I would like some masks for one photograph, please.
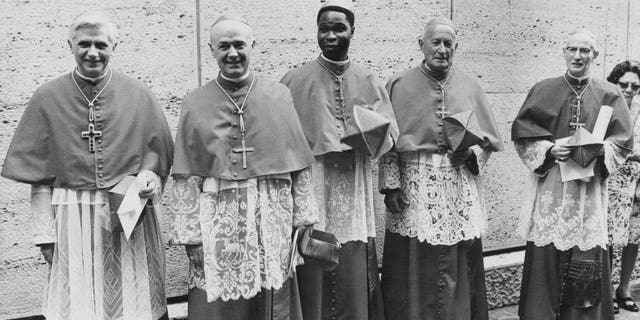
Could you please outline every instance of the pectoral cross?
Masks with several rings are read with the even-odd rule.
[[[102,137],[102,131],[98,130],[95,130],[94,124],[89,122],[88,126],[88,130],[87,131],[83,131],[82,130],[81,135],[83,139],[88,139],[89,145],[89,149],[88,147],[89,152],[94,153],[95,151],[95,139],[98,137]]]
[[[446,108],[443,104],[442,106],[440,106],[436,112],[437,116],[440,116],[438,117],[443,118],[450,115],[451,114]]]
[[[243,168],[245,169],[247,168],[246,155],[247,152],[253,152],[255,151],[253,147],[246,147],[244,137],[242,137],[241,142],[242,147],[240,148],[236,148],[232,149],[232,152],[237,153],[242,153],[243,161]]]
[[[575,106],[574,107],[576,108],[575,115],[575,121],[572,121],[568,124],[573,128],[571,129],[576,130],[580,127],[584,127],[585,123],[580,122],[581,114],[581,97],[577,97],[577,102]]]

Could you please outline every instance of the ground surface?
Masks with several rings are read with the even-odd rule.
[[[583,0],[556,1],[498,0],[455,0],[453,4],[453,19],[458,24],[460,45],[455,64],[478,79],[486,91],[499,124],[506,150],[494,156],[484,172],[489,226],[489,231],[484,243],[488,249],[520,244],[515,229],[524,193],[525,169],[516,156],[509,138],[510,125],[529,88],[540,79],[561,74],[563,67],[560,51],[567,31],[579,27],[588,27],[601,39],[602,53],[593,73],[600,78],[619,60],[640,54],[638,44],[627,40],[627,10],[630,2],[632,12],[637,12],[639,4],[625,0],[609,1]],[[121,38],[112,63],[114,68],[143,80],[159,98],[172,128],[175,130],[181,97],[197,86],[196,75],[195,0],[159,0],[139,1],[113,0],[90,4],[111,13],[120,26]],[[0,166],[16,126],[31,94],[36,87],[72,69],[73,61],[66,44],[66,27],[73,17],[89,7],[89,2],[77,0],[2,0],[0,4]],[[277,80],[289,69],[313,58],[318,54],[315,37],[315,12],[319,5],[318,0],[222,1],[202,1],[203,30],[219,15],[230,10],[244,14],[254,27],[258,43],[253,63],[256,70],[265,77]],[[350,56],[379,74],[383,81],[395,73],[416,65],[422,59],[415,40],[429,17],[451,14],[449,0],[368,0],[356,2],[356,31]],[[38,314],[46,280],[46,264],[32,244],[29,230],[28,187],[0,178],[0,318]],[[167,247],[167,292],[170,297],[185,294],[186,258],[181,248]],[[202,40],[204,82],[212,78],[217,72],[212,64],[204,36]],[[632,35],[640,31],[638,21],[632,20],[629,25]],[[381,203],[378,198],[378,225],[384,225]],[[164,231],[169,229],[168,218],[162,216]]]

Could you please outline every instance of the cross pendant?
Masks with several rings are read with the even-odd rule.
[[[88,126],[88,130],[86,131],[82,131],[80,136],[84,139],[88,139],[89,144],[89,148],[88,149],[90,153],[94,153],[95,151],[95,139],[98,137],[102,137],[102,131],[98,130],[95,130],[95,127],[93,123],[89,123]]]
[[[444,118],[445,116],[449,116],[450,114],[450,113],[446,108],[442,107],[440,107],[436,112],[437,116],[441,117],[439,118]]]
[[[242,147],[240,148],[236,148],[232,149],[232,152],[237,153],[242,153],[243,161],[243,169],[247,169],[246,154],[248,152],[253,152],[255,151],[253,147],[246,147],[245,145],[245,141],[244,136],[241,140],[241,143]]]

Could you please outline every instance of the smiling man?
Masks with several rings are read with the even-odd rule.
[[[354,105],[368,106],[392,121],[390,135],[395,138],[397,131],[388,97],[377,75],[352,60],[349,54],[350,43],[355,31],[353,7],[351,0],[326,0],[317,14],[317,38],[321,53],[319,57],[287,73],[281,81],[291,89],[297,113],[301,121],[306,139],[311,147],[315,159],[313,164],[314,188],[320,209],[320,222],[315,228],[334,234],[342,245],[338,266],[332,271],[323,271],[314,261],[308,260],[298,270],[305,319],[347,319],[351,320],[378,319],[383,316],[379,286],[375,248],[375,235],[373,186],[370,157],[341,143],[347,124],[353,115]]]
[[[173,155],[173,141],[161,107],[149,89],[139,81],[111,69],[109,63],[117,44],[117,28],[103,13],[89,12],[77,17],[70,26],[68,44],[78,66],[72,71],[37,88],[23,115],[9,148],[1,176],[31,185],[31,206],[35,224],[35,241],[51,268],[44,314],[47,319],[166,319],[165,274],[164,248],[155,205],[161,197],[161,179],[168,177]],[[118,221],[116,203],[110,202],[109,189],[129,175],[137,175],[137,182],[142,188],[139,195],[150,200],[143,210],[142,216],[128,239]]]
[[[490,106],[478,82],[455,67],[454,55],[458,46],[455,27],[449,19],[434,18],[427,23],[418,44],[425,58],[420,65],[396,75],[389,80],[387,87],[400,132],[395,149],[379,161],[379,187],[385,198],[387,209],[387,226],[383,259],[382,284],[386,319],[411,320],[418,319],[479,320],[488,318],[481,238],[487,229],[479,169],[486,163],[492,152],[503,148]],[[458,152],[450,152],[443,126],[443,117],[469,111],[476,117],[483,133],[483,143]]]
[[[243,18],[233,15],[225,15],[216,20],[211,28],[210,48],[219,68],[218,76],[206,85],[191,92],[184,98],[178,127],[173,175],[174,180],[170,207],[174,222],[171,242],[175,245],[185,245],[190,262],[189,277],[188,318],[192,320],[205,319],[248,320],[301,320],[299,297],[292,271],[299,260],[291,261],[293,247],[291,236],[294,230],[317,222],[317,206],[312,191],[311,168],[312,156],[293,106],[290,91],[283,85],[260,77],[251,70],[251,58],[255,43],[252,29]]]
[[[632,149],[632,130],[631,117],[623,96],[616,86],[591,76],[590,69],[594,59],[598,58],[598,50],[595,38],[590,31],[579,30],[569,34],[563,49],[567,70],[562,76],[544,80],[534,85],[530,91],[512,126],[512,139],[519,155],[529,171],[529,189],[520,221],[520,231],[527,242],[520,300],[519,316],[524,319],[613,319],[613,314],[609,267],[609,256],[605,250],[608,239],[607,230],[607,176],[615,171]],[[604,136],[604,145],[595,161],[594,176],[585,180],[562,181],[559,163],[567,162],[572,150],[557,140],[570,136],[581,127],[592,133],[602,105],[614,108]]]

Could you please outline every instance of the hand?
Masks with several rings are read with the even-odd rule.
[[[395,189],[390,191],[385,194],[384,202],[388,209],[393,213],[401,213],[405,208],[408,204],[402,198],[402,191],[399,189]]]
[[[193,262],[195,266],[199,268],[203,268],[203,249],[202,244],[197,244],[199,245],[186,245],[185,247],[188,258]]]
[[[551,148],[550,152],[551,156],[552,156],[559,161],[563,162],[567,161],[569,156],[572,150],[564,146],[556,144]]]
[[[449,157],[451,164],[455,166],[464,164],[469,157],[470,157],[472,153],[471,149],[464,149],[466,150],[455,152],[449,150],[447,153]]]
[[[44,243],[46,244],[41,244],[39,245],[41,253],[43,256],[46,262],[50,265],[52,264],[53,256],[55,247],[55,243]]]
[[[149,174],[147,175],[146,176],[146,186],[139,191],[139,194],[140,198],[145,199],[150,199],[154,197],[156,193],[156,190],[159,190],[158,181],[153,175]]]

